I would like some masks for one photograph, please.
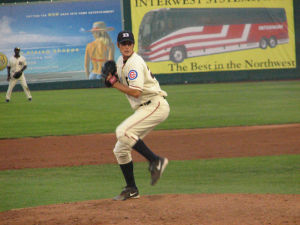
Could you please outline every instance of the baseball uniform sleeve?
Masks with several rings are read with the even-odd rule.
[[[143,67],[141,63],[136,62],[134,66],[135,67],[130,67],[127,74],[127,80],[130,88],[136,89],[142,91],[143,91],[144,77]]]
[[[11,67],[11,58],[8,60],[7,67]]]

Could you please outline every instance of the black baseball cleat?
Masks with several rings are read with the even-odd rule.
[[[149,166],[149,170],[151,173],[151,185],[155,185],[159,179],[162,175],[168,163],[168,159],[167,158],[163,158],[159,157],[159,159],[155,161],[150,163]]]
[[[120,195],[114,197],[113,200],[117,200],[121,201],[129,199],[137,199],[141,196],[139,196],[139,192],[137,188],[135,187],[125,187],[121,193],[120,194]]]
[[[6,98],[6,102],[9,102],[11,100],[7,99]]]
[[[32,98],[28,98],[28,101],[32,101]]]

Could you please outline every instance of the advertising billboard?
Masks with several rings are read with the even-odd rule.
[[[244,1],[214,0],[166,1],[144,0],[131,0],[132,23],[133,31],[138,40],[135,49],[146,61],[152,72],[157,73],[182,73],[216,71],[254,70],[269,69],[296,68],[293,0],[262,0]]]
[[[25,72],[27,80],[31,82],[89,79],[90,74],[98,74],[103,62],[109,59],[117,59],[119,55],[119,51],[115,48],[118,31],[122,30],[122,13],[120,0],[103,0],[99,1],[87,1],[35,3],[6,5],[0,7],[0,79],[0,83],[6,81],[6,65],[7,59],[13,55],[13,49],[18,46],[21,50],[21,54],[26,57],[28,67]]]

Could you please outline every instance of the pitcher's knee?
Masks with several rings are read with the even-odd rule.
[[[114,151],[113,152],[118,162],[118,164],[126,164],[130,162],[131,160],[132,162],[132,158],[130,153],[124,152],[119,152],[114,149]]]

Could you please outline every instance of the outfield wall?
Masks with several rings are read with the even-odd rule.
[[[253,70],[227,71],[198,72],[192,73],[160,74],[156,73],[157,78],[161,84],[173,84],[196,83],[230,82],[243,81],[252,81],[275,80],[283,80],[300,79],[300,72],[299,68],[300,62],[300,5],[294,0],[294,12],[296,56],[297,67],[294,69],[275,69]],[[45,90],[58,89],[81,88],[98,88],[104,87],[103,83],[98,80],[80,80],[76,81],[65,81],[55,82],[33,83],[29,83],[29,88],[32,90]],[[132,30],[132,25],[130,4],[130,0],[123,0],[124,22],[124,28],[128,30]],[[0,85],[0,92],[6,91],[8,84],[4,85]],[[19,84],[15,87],[14,91],[23,90]],[[11,3],[11,0],[4,0],[3,3]],[[15,0],[15,2],[27,2],[20,0]],[[48,0],[43,0],[42,3]]]

